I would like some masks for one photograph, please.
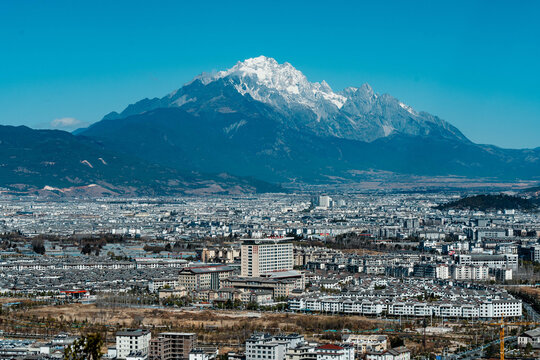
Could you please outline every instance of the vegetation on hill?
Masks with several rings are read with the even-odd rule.
[[[515,209],[524,210],[534,210],[537,206],[532,201],[519,197],[502,194],[494,195],[489,194],[487,195],[478,195],[466,197],[461,199],[440,205],[436,208],[441,210],[456,209],[464,209],[484,211],[493,210]]]

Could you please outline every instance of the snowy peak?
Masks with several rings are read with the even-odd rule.
[[[395,133],[423,136],[436,136],[455,139],[467,140],[459,131],[443,120],[425,113],[417,112],[412,108],[387,94],[378,95],[367,83],[357,87],[349,87],[340,92],[334,92],[326,81],[310,82],[304,74],[289,63],[280,63],[274,59],[263,55],[238,62],[230,69],[209,74],[204,73],[195,78],[192,82],[162,98],[146,99],[129,106],[120,114],[109,114],[106,119],[123,118],[160,108],[179,107],[193,114],[229,114],[244,111],[244,104],[254,100],[270,106],[265,109],[272,109],[262,115],[293,129],[310,132],[318,136],[351,139],[370,142]]]
[[[263,85],[269,88],[294,94],[298,94],[300,86],[308,83],[307,79],[303,74],[288,63],[280,64],[274,59],[263,56],[247,59],[243,62],[239,62],[229,70],[219,72],[214,78],[223,78],[229,76],[233,76],[241,78],[251,77],[255,79],[259,85]]]
[[[198,77],[204,84],[208,84],[219,79],[229,79],[241,94],[248,94],[256,100],[276,105],[276,94],[288,104],[301,104],[316,110],[326,105],[331,104],[339,109],[348,100],[343,96],[333,92],[329,85],[325,82],[319,83],[310,83],[304,74],[288,63],[279,64],[275,59],[264,56],[254,57],[238,63],[230,69],[212,75],[204,74]]]

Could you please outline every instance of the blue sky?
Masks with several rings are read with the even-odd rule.
[[[0,1],[0,124],[68,128],[97,121],[110,111],[123,109],[126,105],[146,97],[162,96],[184,84],[201,72],[225,69],[246,58],[263,55],[289,62],[304,73],[312,81],[326,80],[335,90],[368,82],[377,92],[390,94],[415,108],[436,114],[458,127],[473,141],[517,148],[540,146],[540,1],[307,1],[238,1],[222,2],[194,1],[85,1]]]

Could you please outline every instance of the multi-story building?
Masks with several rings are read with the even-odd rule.
[[[449,266],[445,264],[437,264],[436,269],[436,278],[439,279],[449,279],[450,275]]]
[[[316,347],[316,351],[317,355],[317,360],[354,360],[354,347],[346,344],[342,345],[327,344]]]
[[[244,241],[241,248],[241,276],[256,277],[269,272],[281,270],[292,270],[294,265],[293,256],[293,245],[290,238],[282,238],[278,239],[249,239]]]
[[[498,238],[502,238],[506,237],[507,233],[505,229],[491,228],[477,228],[475,232],[475,240],[481,241],[485,239]]]
[[[410,360],[411,356],[411,352],[406,347],[403,346],[399,347],[380,352],[367,352],[365,359],[368,360]]]
[[[420,264],[415,264],[413,268],[413,276],[418,277],[436,278],[436,265],[432,264],[426,264],[418,263]]]
[[[378,315],[384,313],[391,316],[412,316],[416,317],[433,316],[452,318],[462,318],[466,319],[483,318],[487,319],[496,318],[500,318],[503,313],[505,317],[518,317],[522,315],[522,301],[513,298],[493,300],[489,299],[479,302],[473,301],[469,303],[453,302],[446,303],[442,302],[396,301],[385,304],[381,300],[365,299],[352,300],[351,298],[337,297],[325,297],[317,298],[297,297],[289,300],[289,308],[294,311],[307,311],[370,315]]]
[[[218,290],[221,286],[221,282],[232,274],[234,270],[232,267],[225,265],[214,265],[212,266],[207,266],[189,267],[182,269],[179,273],[178,282],[178,286],[183,287],[188,291],[209,290]]]
[[[489,269],[485,266],[475,266],[457,265],[453,265],[452,268],[452,278],[458,280],[474,280],[483,281],[488,279]]]
[[[479,318],[501,318],[502,316],[507,317],[517,317],[522,316],[522,302],[516,299],[512,300],[497,300],[487,301],[483,302],[480,306],[480,311]]]
[[[195,333],[165,332],[167,333],[160,333],[158,337],[150,341],[150,349],[149,360],[189,360],[190,352],[196,347],[197,337]]]
[[[149,350],[149,346],[151,338],[151,332],[147,330],[135,329],[137,330],[132,330],[118,331],[116,334],[116,351],[118,359],[126,359],[130,354],[134,354],[139,353],[143,356],[148,356]]]
[[[287,352],[290,348],[294,348],[304,342],[304,337],[297,334],[281,335],[273,336],[269,334],[255,333],[246,341],[245,350],[246,360],[284,360]]]
[[[159,289],[166,288],[174,289],[179,286],[178,285],[178,278],[158,278],[151,280],[148,285],[149,289],[150,292],[155,293],[153,292],[158,292]]]
[[[522,334],[518,336],[518,344],[520,347],[524,347],[528,344],[531,344],[534,348],[538,349],[540,346],[540,327],[535,329],[527,331]]]
[[[520,247],[519,250],[519,255],[525,260],[529,261],[540,262],[540,246],[538,245],[534,245],[532,246],[524,247]]]
[[[290,347],[286,353],[285,360],[316,360],[317,356],[315,346],[303,343],[298,345],[295,347]]]
[[[486,266],[490,268],[507,268],[518,269],[518,255],[516,254],[489,255],[474,254],[460,254],[459,257],[459,265],[465,265]]]
[[[346,334],[342,336],[342,342],[350,344],[355,347],[357,353],[365,353],[369,351],[376,351],[381,352],[387,350],[388,346],[388,335],[372,335],[350,334]]]
[[[255,277],[243,277],[233,276],[229,277],[223,281],[223,287],[253,291],[268,290],[272,291],[274,298],[285,297],[289,297],[293,290],[299,290],[303,291],[305,287],[305,278],[303,273],[298,271],[291,270],[289,271],[279,271],[265,274],[265,276]]]

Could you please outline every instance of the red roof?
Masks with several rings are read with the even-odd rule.
[[[343,350],[343,347],[337,345],[331,344],[326,344],[318,347],[318,349],[329,350]]]

